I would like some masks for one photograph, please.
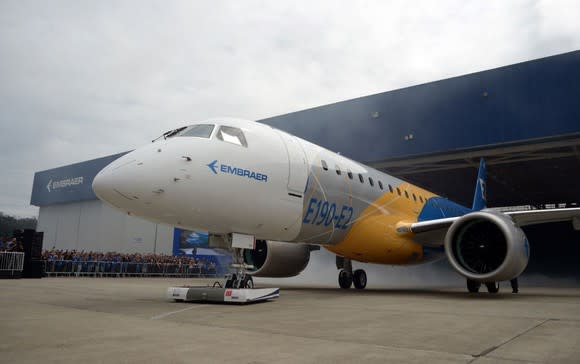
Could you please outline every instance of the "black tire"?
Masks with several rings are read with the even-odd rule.
[[[241,287],[242,288],[253,289],[254,287],[253,280],[251,276],[246,276],[243,281]]]
[[[467,288],[470,293],[478,293],[481,286],[481,282],[476,281],[468,279],[467,280]]]
[[[486,282],[485,284],[489,293],[494,294],[499,292],[499,282]]]
[[[365,271],[361,269],[357,270],[355,270],[353,276],[353,281],[355,288],[359,289],[363,289],[366,287],[367,283],[367,276]]]
[[[353,282],[353,275],[342,269],[339,273],[338,280],[340,288],[345,289],[349,289],[351,286]]]

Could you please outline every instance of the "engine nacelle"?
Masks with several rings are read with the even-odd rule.
[[[507,215],[489,211],[480,211],[467,214],[454,222],[449,229],[445,238],[445,251],[448,259],[453,268],[466,278],[481,282],[492,282],[510,280],[520,275],[527,265],[529,258],[529,243],[524,233]]]
[[[255,250],[244,250],[244,263],[255,266],[254,270],[249,272],[252,276],[261,277],[275,277],[279,278],[296,276],[306,268],[310,258],[310,249],[307,244],[295,243],[287,243],[275,241],[257,240]]]

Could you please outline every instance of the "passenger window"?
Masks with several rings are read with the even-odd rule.
[[[374,186],[374,182],[372,178],[370,176],[369,179],[368,177],[370,186]]]
[[[322,160],[321,161],[322,167],[326,172],[328,169],[328,167],[326,161]]]
[[[415,194],[413,193],[412,195],[415,202],[417,202],[417,199]]]
[[[390,192],[393,193],[393,189],[391,185],[389,183],[388,187]]]
[[[400,187],[395,188],[397,189],[397,192],[399,196],[401,196],[401,192],[399,188]]]
[[[341,171],[339,166],[337,165],[335,166],[336,170],[336,174],[338,175],[341,175]]]
[[[200,125],[195,125],[191,126],[177,136],[184,137],[194,137],[209,138],[214,129],[214,125],[210,124],[198,124]]]
[[[351,179],[352,181],[353,177],[353,173],[350,171],[347,172],[349,179]]]
[[[422,196],[419,196],[419,199],[421,203],[423,203],[423,199]]]
[[[364,183],[364,179],[362,175],[363,174],[358,173],[360,174],[358,174],[360,182],[363,183]]]
[[[217,134],[217,139],[234,144],[242,146],[247,147],[247,143],[244,135],[241,129],[233,127],[225,126],[221,126]]]
[[[409,198],[409,195],[407,191],[406,190],[404,191],[406,198],[410,199]]]
[[[383,186],[382,181],[379,180],[378,182],[379,186],[380,189],[383,190]]]

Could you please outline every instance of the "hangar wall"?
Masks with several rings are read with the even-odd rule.
[[[97,200],[44,206],[40,206],[37,231],[44,231],[44,250],[52,248],[70,250],[98,251],[103,252],[114,251],[122,253],[145,253],[172,254],[173,234],[173,227],[168,225],[151,223],[143,219],[126,215]]]

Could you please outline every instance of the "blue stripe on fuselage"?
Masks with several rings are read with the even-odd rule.
[[[417,221],[427,221],[437,219],[461,216],[472,211],[472,210],[468,208],[446,199],[441,197],[433,197],[428,199],[417,218]]]

